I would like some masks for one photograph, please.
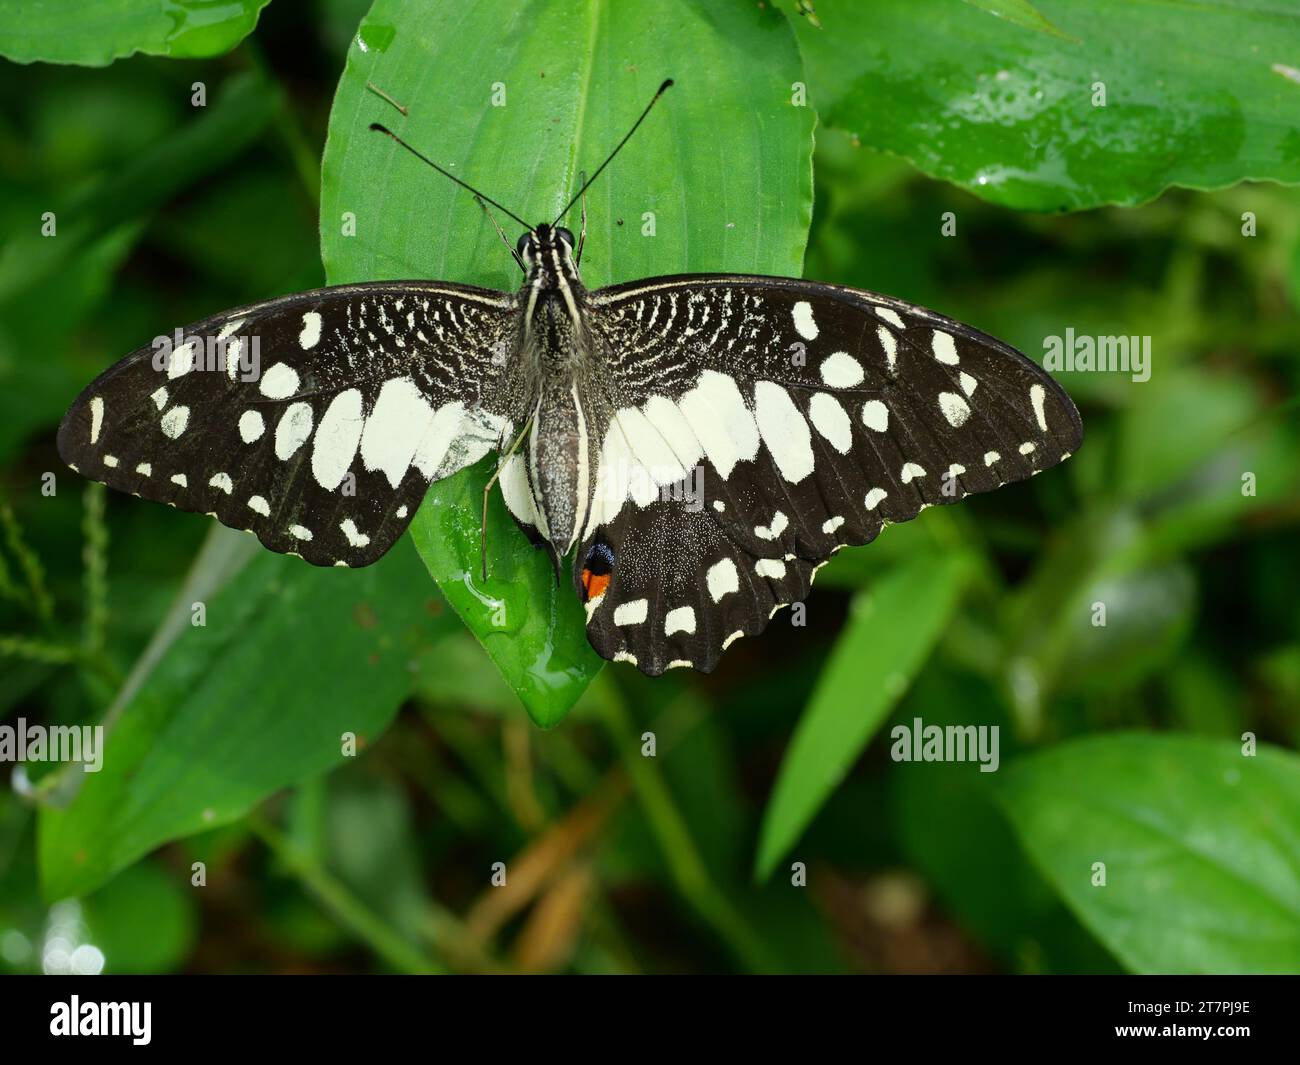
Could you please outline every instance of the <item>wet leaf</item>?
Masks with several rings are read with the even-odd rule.
[[[1036,11],[1061,33],[1024,32],[978,8],[1026,11],[1027,3],[918,4],[909,0],[823,0],[817,7],[823,31],[792,18],[808,70],[812,99],[824,122],[854,134],[864,144],[908,158],[927,174],[958,184],[993,202],[1027,210],[1076,210],[1108,203],[1132,205],[1151,199],[1171,185],[1211,190],[1246,179],[1300,182],[1300,137],[1293,119],[1300,102],[1300,16],[1268,0],[1239,0],[1231,4],[1179,4],[1174,15],[1165,0],[1037,0]]]
[[[270,0],[80,0],[75,3],[22,0],[0,0],[0,55],[21,63],[36,61],[101,66],[135,53],[193,59],[221,55],[233,48],[255,29],[260,12]]]

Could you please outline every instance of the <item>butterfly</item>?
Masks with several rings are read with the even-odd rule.
[[[599,654],[656,676],[675,666],[711,671],[734,640],[761,632],[780,607],[805,599],[818,569],[841,547],[867,544],[888,524],[909,520],[926,508],[1022,480],[1066,459],[1079,446],[1083,427],[1073,402],[1046,372],[1011,347],[966,325],[891,297],[802,279],[720,274],[664,276],[588,291],[578,272],[583,242],[558,222],[531,225],[478,192],[527,228],[512,251],[525,274],[516,294],[436,281],[377,282],[324,288],[222,312],[132,353],[90,384],[68,410],[57,435],[61,458],[87,478],[253,532],[265,547],[323,566],[363,567],[382,557],[405,531],[431,484],[497,452],[496,480],[514,521],[549,556],[559,576],[568,557],[574,590],[585,606],[587,639]],[[604,169],[651,110],[649,106],[581,191]],[[461,184],[390,131],[375,127]]]

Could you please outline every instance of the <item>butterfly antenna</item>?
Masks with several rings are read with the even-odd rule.
[[[416,157],[473,194],[480,199],[499,209],[526,229],[531,230],[532,226],[500,203],[487,196],[439,165],[380,123],[374,121],[368,128],[385,134]]]
[[[674,81],[670,78],[665,80],[659,87],[654,96],[627,133],[604,161],[581,186],[577,192],[556,218],[552,225],[557,224],[582,196],[587,189],[610,163],[640,126],[656,103],[666,90],[673,85]]]

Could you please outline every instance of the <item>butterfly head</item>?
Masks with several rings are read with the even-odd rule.
[[[520,236],[516,248],[527,272],[526,284],[530,287],[538,286],[544,289],[560,289],[562,280],[571,285],[579,282],[579,273],[574,255],[575,241],[573,233],[565,227],[541,223]]]

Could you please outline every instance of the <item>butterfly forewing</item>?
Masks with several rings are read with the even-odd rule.
[[[252,531],[271,550],[296,553],[316,565],[366,566],[384,554],[409,524],[431,480],[452,474],[500,445],[518,419],[523,397],[510,375],[517,316],[514,297],[464,286],[407,282],[344,286],[308,292],[223,313],[135,352],[98,377],[70,408],[58,432],[60,454],[73,468],[112,487],[191,511],[211,513],[228,526]]]
[[[677,664],[710,670],[730,640],[760,631],[775,608],[805,596],[816,567],[841,546],[867,543],[885,523],[909,520],[923,509],[1028,477],[1067,458],[1081,440],[1081,423],[1073,403],[1045,372],[1009,346],[947,318],[889,298],[829,285],[767,277],[682,276],[613,287],[593,294],[592,328],[600,340],[604,373],[596,405],[609,413],[596,421],[597,485],[575,563],[575,584],[588,601],[589,637],[605,657],[624,657],[651,674]],[[592,582],[589,566],[601,544],[613,560],[608,577]]]

